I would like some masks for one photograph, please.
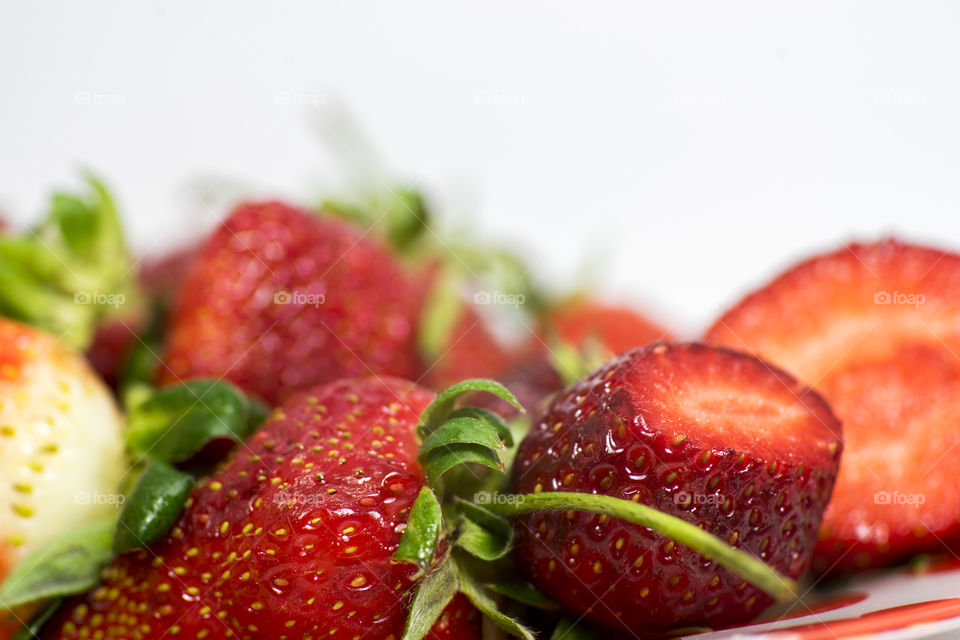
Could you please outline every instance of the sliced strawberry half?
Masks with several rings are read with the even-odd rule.
[[[700,344],[657,344],[629,351],[557,395],[520,445],[513,469],[513,489],[518,494],[565,492],[609,496],[634,501],[687,521],[795,579],[807,570],[838,465],[841,447],[839,424],[822,398],[781,371],[746,354]],[[537,513],[517,519],[517,563],[535,586],[573,611],[609,628],[646,634],[692,625],[724,626],[749,620],[772,602],[771,598],[733,573],[685,545],[643,527],[604,516],[572,512]]]
[[[960,542],[960,502],[954,491],[960,484],[960,467],[952,462],[960,443],[960,328],[960,255],[890,240],[873,244],[855,244],[799,264],[751,295],[720,318],[707,334],[707,341],[753,352],[783,367],[820,391],[843,421],[846,451],[832,500],[824,520],[815,566],[818,571],[853,570],[889,564],[917,553]]]

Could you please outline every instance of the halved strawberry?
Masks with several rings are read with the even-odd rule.
[[[751,295],[721,317],[707,334],[707,341],[750,351],[792,372],[824,395],[844,424],[846,452],[832,501],[825,516],[815,567],[819,571],[854,570],[896,562],[913,554],[960,543],[960,500],[955,499],[953,487],[960,485],[960,468],[951,461],[960,443],[960,431],[955,426],[960,414],[960,255],[890,240],[873,244],[854,244],[800,263]]]
[[[520,445],[513,471],[513,491],[551,496],[551,491],[610,496],[648,505],[693,524],[794,578],[806,571],[839,462],[840,425],[820,397],[779,370],[746,354],[694,344],[658,344],[631,350],[559,393]],[[517,560],[522,570],[543,592],[576,613],[615,630],[646,634],[689,625],[722,626],[751,619],[772,601],[764,592],[682,543],[641,526],[606,516],[570,511],[529,514],[517,519]]]

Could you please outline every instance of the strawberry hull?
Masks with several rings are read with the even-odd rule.
[[[792,578],[800,577],[808,567],[823,511],[830,497],[840,455],[839,424],[819,397],[768,365],[744,355],[697,345],[659,345],[630,351],[556,396],[520,447],[512,479],[515,493],[559,491],[604,494],[645,504],[698,525],[736,548],[748,551]],[[766,594],[692,550],[650,530],[604,516],[575,512],[546,512],[518,518],[516,559],[524,572],[544,593],[603,626],[622,631],[654,633],[685,626],[724,627],[753,618],[773,601]],[[736,388],[752,399],[746,405],[728,394]]]

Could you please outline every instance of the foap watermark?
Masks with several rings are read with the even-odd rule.
[[[317,108],[326,103],[326,96],[320,93],[293,91],[282,91],[274,94],[274,104],[278,105],[301,106],[309,106]]]
[[[316,308],[325,303],[325,294],[297,291],[288,291],[282,290],[275,293],[273,297],[274,304],[285,305],[289,304],[301,306],[313,306]]]
[[[321,504],[322,500],[322,492],[307,492],[287,490],[281,490],[274,494],[274,503],[279,506],[315,506]]]
[[[727,496],[717,493],[711,493],[707,494],[701,493],[693,493],[684,491],[680,491],[674,495],[674,500],[675,504],[682,507],[699,506],[718,506],[723,504],[727,501]]]
[[[110,306],[117,308],[125,304],[126,298],[125,294],[115,293],[104,293],[96,291],[91,292],[85,291],[81,291],[74,294],[74,303],[80,305],[87,305]]]
[[[118,93],[103,93],[96,91],[81,91],[74,94],[73,100],[75,104],[85,106],[105,106],[118,108],[126,103],[126,95]]]
[[[507,494],[496,492],[479,492],[474,495],[474,502],[479,505],[512,505],[524,503],[525,495],[511,494]]]
[[[480,305],[502,305],[513,306],[518,308],[525,303],[526,297],[524,294],[514,293],[508,293],[497,291],[479,291],[474,294],[474,303]]]
[[[74,503],[80,505],[112,505],[119,506],[124,504],[126,500],[126,495],[118,493],[105,493],[94,491],[96,492],[78,492],[74,494]]]
[[[918,508],[926,501],[924,494],[905,494],[898,491],[891,492],[885,491],[879,491],[874,494],[874,503],[878,505],[909,505]]]
[[[897,291],[892,292],[884,291],[879,291],[874,294],[874,304],[883,305],[908,305],[918,307],[925,303],[925,295],[916,293],[905,293]]]

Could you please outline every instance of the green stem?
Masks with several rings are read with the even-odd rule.
[[[543,511],[582,511],[606,515],[649,528],[693,549],[743,578],[779,601],[791,601],[797,598],[796,583],[751,554],[734,548],[710,533],[686,521],[648,506],[609,496],[567,492],[548,492],[512,496],[506,500],[498,500],[484,506],[490,510],[506,516],[512,516]]]

